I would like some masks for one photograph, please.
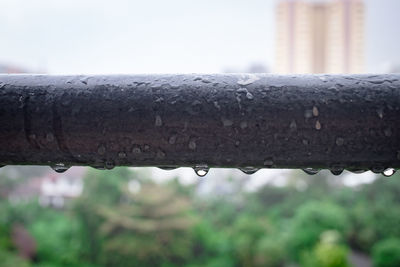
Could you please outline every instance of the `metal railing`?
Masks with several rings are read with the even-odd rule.
[[[159,166],[165,168],[190,166],[205,174],[209,167],[236,167],[250,174],[260,168],[301,168],[311,174],[320,169],[329,169],[335,174],[339,174],[345,169],[357,172],[368,170],[388,175],[400,166],[400,75],[297,75],[287,76],[256,74],[192,75],[65,76],[37,75],[0,75],[0,165],[17,164],[50,165],[57,171],[62,171],[73,165],[87,165],[99,168],[109,169],[115,166]]]

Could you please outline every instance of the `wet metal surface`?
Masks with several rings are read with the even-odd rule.
[[[253,173],[260,168],[301,168],[312,174],[321,169],[330,169],[334,173],[340,174],[345,168],[358,173],[367,170],[390,174],[390,168],[396,169],[400,168],[400,75],[307,75],[285,76],[256,74],[202,75],[188,75],[73,76],[24,75],[0,75],[0,165],[17,164],[51,165],[56,171],[62,171],[73,165],[87,165],[99,168],[110,169],[116,166],[159,166],[169,169],[182,166],[191,166],[201,175],[205,175],[210,167],[232,167],[239,168],[246,173]]]

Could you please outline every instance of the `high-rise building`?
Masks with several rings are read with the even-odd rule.
[[[276,55],[275,72],[280,73],[362,73],[364,62],[363,50],[364,42],[364,4],[362,0],[341,0],[319,1],[295,0],[282,0],[278,3],[277,10],[277,24]]]

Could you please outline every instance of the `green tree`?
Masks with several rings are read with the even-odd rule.
[[[396,267],[400,266],[400,239],[390,238],[392,239],[386,239],[376,244],[373,248],[373,262],[375,267]]]
[[[303,251],[312,249],[318,241],[322,232],[329,230],[336,230],[343,235],[345,235],[349,226],[348,219],[345,211],[341,207],[331,203],[315,202],[308,202],[299,208],[294,217],[293,220],[289,235],[289,247],[292,257],[297,259]]]

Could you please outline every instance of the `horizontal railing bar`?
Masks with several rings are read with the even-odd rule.
[[[376,172],[400,167],[400,75],[295,75],[287,76],[260,74],[236,74],[204,75],[177,75],[58,76],[44,75],[0,75],[0,165],[17,164],[52,165],[60,170],[69,165],[86,165],[102,168],[111,168],[115,166],[159,166],[170,168],[178,166],[219,167],[238,167],[250,172],[256,168],[310,168],[309,170],[325,168],[340,172],[343,168],[358,171],[371,169]]]

